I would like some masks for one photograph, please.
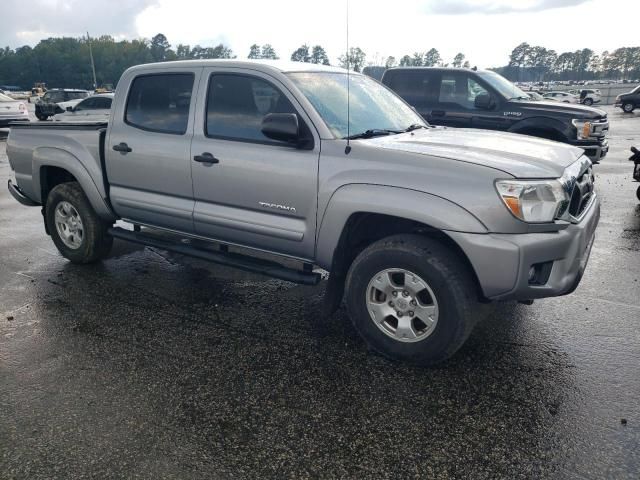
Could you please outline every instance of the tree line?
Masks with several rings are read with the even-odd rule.
[[[196,59],[237,58],[233,50],[224,44],[208,47],[179,44],[172,46],[164,34],[160,33],[149,39],[117,40],[107,35],[96,38],[50,38],[40,41],[35,47],[25,46],[14,49],[0,47],[0,85],[15,85],[28,90],[35,82],[46,82],[49,87],[90,88],[93,83],[90,61],[90,45],[95,59],[97,85],[115,84],[126,69],[134,65],[153,62]],[[612,79],[635,79],[640,77],[640,47],[623,47],[611,52],[605,51],[598,55],[592,50],[587,48],[573,52],[560,53],[540,46],[532,46],[525,42],[514,48],[510,55],[508,64],[495,70],[514,81],[521,81]],[[360,72],[367,66],[376,66],[383,69],[399,66],[438,66],[460,68],[468,68],[472,65],[461,51],[449,62],[445,61],[436,47],[398,57],[374,58],[367,63],[367,55],[360,47],[352,47],[338,58],[338,65]],[[328,65],[331,61],[326,50],[320,45],[303,44],[291,53],[290,60]],[[247,59],[276,59],[280,58],[274,47],[269,43],[261,45],[255,44],[250,47]]]
[[[640,79],[640,47],[622,47],[611,52],[605,51],[597,55],[593,50],[586,48],[570,52],[563,52],[559,54],[554,50],[539,46],[530,45],[524,42],[514,48],[509,57],[509,63],[505,66],[495,70],[511,80],[516,81],[572,80],[621,79]]]

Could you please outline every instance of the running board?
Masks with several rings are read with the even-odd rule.
[[[217,252],[204,249],[200,249],[184,244],[162,239],[146,234],[115,227],[108,230],[109,234],[115,238],[157,248],[168,251],[200,259],[254,273],[260,274],[295,283],[307,285],[318,285],[322,276],[318,273],[292,269],[275,262],[245,255],[221,251]]]

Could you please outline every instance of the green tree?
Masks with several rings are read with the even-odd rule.
[[[319,45],[313,47],[311,55],[311,63],[317,64],[330,65],[329,59],[327,54],[324,48]]]
[[[250,46],[250,51],[247,58],[250,59],[257,59],[262,58],[261,55],[261,50],[259,45],[255,44],[254,44]]]
[[[291,61],[310,63],[311,61],[311,56],[309,50],[309,45],[304,44],[293,52],[291,56]]]
[[[279,58],[276,53],[274,48],[269,44],[266,44],[262,46],[261,53],[261,58],[266,59],[279,59]]]
[[[465,55],[462,53],[458,53],[454,58],[452,64],[453,68],[461,68],[463,64],[465,61]]]
[[[358,47],[350,47],[348,55],[343,55],[339,58],[339,62],[341,67],[346,69],[350,69],[356,72],[360,72],[364,66],[366,61],[366,56],[365,52]]]
[[[397,64],[396,58],[393,56],[388,56],[385,62],[385,68],[392,68],[396,66]]]
[[[429,67],[437,66],[442,63],[442,59],[437,49],[431,48],[424,56],[424,61],[423,65]]]
[[[170,45],[165,35],[160,32],[151,39],[151,43],[150,48],[151,54],[154,61],[159,62],[167,60],[167,56],[170,49]]]
[[[404,55],[400,60],[399,65],[402,67],[411,66],[413,65],[412,61],[412,57],[408,55]]]

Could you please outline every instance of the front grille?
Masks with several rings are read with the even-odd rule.
[[[607,116],[605,116],[597,120],[592,121],[591,137],[597,137],[597,138],[606,136],[609,130],[609,122]]]
[[[592,167],[590,167],[577,178],[571,196],[569,207],[569,212],[572,217],[579,219],[590,203],[590,201],[594,194],[594,176]]]

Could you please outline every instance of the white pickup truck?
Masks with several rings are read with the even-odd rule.
[[[79,264],[106,258],[116,237],[296,282],[314,284],[321,279],[316,266],[330,272],[325,299],[326,312],[332,312],[345,297],[350,318],[366,342],[385,356],[426,366],[452,356],[465,341],[479,317],[484,303],[497,300],[529,300],[571,293],[578,285],[587,264],[601,208],[593,186],[592,164],[582,149],[538,138],[480,130],[431,127],[397,95],[371,78],[336,68],[301,63],[230,61],[183,61],[138,66],[125,71],[118,85],[108,123],[78,124],[51,122],[12,127],[6,151],[17,183],[9,182],[9,191],[22,204],[42,207],[47,232],[63,256]],[[297,261],[297,268],[228,250],[231,244]],[[180,241],[184,236],[204,240],[209,246],[195,248]],[[147,228],[130,230],[112,226],[119,219]]]

